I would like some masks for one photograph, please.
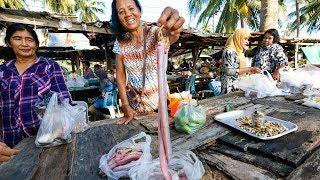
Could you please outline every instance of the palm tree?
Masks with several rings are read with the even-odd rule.
[[[4,8],[17,9],[24,9],[24,6],[25,4],[24,0],[0,0],[0,7]]]
[[[308,33],[315,32],[320,30],[320,1],[318,0],[303,0],[305,1],[300,1],[300,2],[302,6],[299,10],[300,16],[299,15],[300,20],[300,24],[302,27],[306,27]],[[290,31],[296,30],[298,27],[297,21],[295,18],[294,22],[290,23],[289,28]],[[295,17],[297,16],[297,12],[296,11],[289,14],[289,17]]]
[[[278,19],[279,21],[278,12],[278,0],[261,0],[261,4],[260,25],[260,31],[263,32],[271,28],[278,28]]]
[[[248,0],[189,0],[189,4],[188,8],[190,12],[191,16],[195,16],[200,13],[200,11],[204,8],[198,20],[197,25],[202,24],[205,26],[207,26],[210,18],[219,12],[220,9],[223,9],[220,16],[218,23],[217,22],[216,32],[225,32],[230,33],[234,31],[237,26],[239,21],[240,21],[242,28],[245,22],[253,29],[258,29],[259,25],[259,19],[257,15],[259,11],[260,5],[257,0],[246,1]]]
[[[87,23],[89,22],[93,22],[97,20],[98,20],[97,12],[98,13],[103,13],[104,11],[105,5],[103,2],[95,0],[76,0],[76,3],[75,10],[80,12],[80,21]]]
[[[243,28],[245,23],[252,29],[255,30],[259,30],[263,31],[271,27],[277,27],[278,21],[277,13],[279,8],[284,8],[284,0],[220,0],[189,0],[189,6],[188,6],[191,16],[194,17],[201,12],[197,25],[202,24],[205,26],[208,24],[209,19],[219,12],[220,9],[222,9],[220,17],[217,25],[216,32],[233,32],[238,25],[239,20]]]
[[[74,10],[75,5],[75,1],[73,0],[45,0],[45,4],[46,8],[50,9],[52,12],[66,14],[73,14],[75,9]]]

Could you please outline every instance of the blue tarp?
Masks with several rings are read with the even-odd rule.
[[[318,45],[316,46],[311,46],[301,47],[301,48],[305,55],[307,59],[307,63],[310,64],[320,64],[320,46]]]

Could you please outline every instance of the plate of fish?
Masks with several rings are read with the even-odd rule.
[[[275,139],[290,133],[297,130],[298,126],[291,122],[265,115],[262,111],[255,111],[235,110],[237,111],[232,111],[219,114],[215,116],[215,119],[220,122],[241,131],[251,136],[264,140],[268,140]]]

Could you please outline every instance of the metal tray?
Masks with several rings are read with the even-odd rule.
[[[276,122],[280,123],[288,129],[288,130],[274,136],[266,137],[258,136],[239,127],[241,125],[240,122],[239,122],[235,120],[245,115],[249,116],[253,113],[252,111],[238,110],[234,111],[232,111],[224,113],[219,114],[215,116],[215,119],[220,122],[234,128],[247,134],[256,138],[264,140],[269,140],[278,138],[292,132],[297,130],[298,128],[298,126],[296,124],[283,120],[275,118],[269,116],[265,116],[265,120],[269,122]]]

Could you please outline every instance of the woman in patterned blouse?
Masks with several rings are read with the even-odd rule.
[[[178,11],[169,7],[165,8],[160,17],[157,23],[157,26],[142,27],[141,18],[141,7],[138,0],[113,0],[112,5],[112,13],[111,18],[113,31],[117,37],[113,50],[116,54],[116,78],[120,97],[122,104],[122,109],[124,113],[124,118],[118,120],[117,124],[126,124],[130,122],[137,113],[147,113],[156,110],[158,107],[158,101],[157,66],[157,62],[156,47],[158,39],[157,35],[159,31],[159,27],[163,25],[162,32],[169,35],[169,40],[171,44],[178,40],[184,20],[181,16],[180,18]],[[141,101],[138,105],[128,101],[126,90],[126,79],[128,80],[128,84],[140,91],[143,87],[142,83],[143,75],[142,71],[144,59],[146,59],[145,81],[144,92],[141,97]],[[144,42],[147,44],[144,52]]]
[[[53,91],[58,93],[60,98],[67,98],[71,100],[70,94],[65,83],[62,70],[58,64],[52,60],[48,60],[42,57],[37,57],[36,52],[39,45],[39,41],[36,33],[31,26],[21,24],[12,24],[7,28],[5,41],[8,46],[15,55],[15,58],[6,62],[0,66],[0,163],[9,159],[13,154],[18,153],[12,147],[21,141],[23,138],[36,135],[40,124],[40,120],[37,115],[34,107]]]
[[[250,32],[246,29],[242,28],[241,29],[237,29],[234,33],[234,34],[229,37],[226,44],[226,48],[223,52],[222,57],[222,77],[221,75],[222,94],[224,94],[232,92],[237,90],[236,83],[235,83],[238,78],[243,75],[247,74],[260,73],[262,69],[255,67],[248,67],[247,64],[247,60],[244,55],[244,50],[248,50],[248,40],[250,36]]]
[[[253,66],[261,68],[263,70],[267,70],[272,75],[273,79],[278,80],[280,79],[279,69],[287,65],[288,61],[283,49],[278,43],[279,43],[280,39],[278,32],[276,29],[269,29],[264,33],[263,40],[263,47],[260,48],[253,58],[252,65]]]

